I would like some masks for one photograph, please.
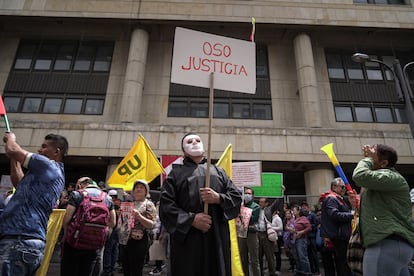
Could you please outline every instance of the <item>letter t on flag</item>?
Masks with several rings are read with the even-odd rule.
[[[0,116],[2,116],[4,120],[7,133],[8,132],[10,132],[10,129],[8,120],[5,107],[1,96],[0,97]]]
[[[164,171],[160,163],[155,155],[152,151],[144,137],[140,134],[138,139],[120,163],[116,168],[111,176],[108,180],[108,185],[112,187],[124,189],[126,191],[131,191],[134,183],[137,179],[142,179],[148,182],[150,182],[156,177]]]

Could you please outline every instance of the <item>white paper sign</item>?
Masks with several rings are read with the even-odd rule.
[[[199,87],[210,88],[210,75],[213,71],[214,81],[214,89],[219,89],[238,92],[254,94],[256,90],[256,59],[255,42],[241,40],[215,35],[205,33],[177,27],[175,33],[171,78],[171,83],[190,85]]]
[[[236,162],[232,163],[232,180],[235,185],[239,187],[243,187],[262,186],[262,181],[261,175],[262,171],[261,162],[259,161],[254,161],[252,162]]]

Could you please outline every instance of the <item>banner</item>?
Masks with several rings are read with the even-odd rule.
[[[127,191],[131,191],[133,187],[133,183],[138,179],[143,179],[149,183],[156,177],[163,172],[163,168],[155,155],[144,138],[140,133],[139,137],[131,149],[116,168],[111,176],[108,180],[108,186],[116,188],[121,188]]]
[[[281,173],[263,173],[261,174],[262,180],[262,186],[258,187],[252,187],[253,192],[254,190],[255,197],[279,198],[283,197],[283,174]]]
[[[253,42],[215,35],[177,27],[175,31],[172,66],[171,71],[171,82],[179,84],[190,85],[198,87],[210,88],[210,75],[214,72],[214,89],[220,89],[244,93],[255,94],[256,90],[256,56],[255,43]]]

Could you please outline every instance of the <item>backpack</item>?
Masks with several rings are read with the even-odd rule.
[[[105,245],[109,230],[109,221],[110,213],[105,201],[107,193],[103,192],[98,196],[90,196],[86,190],[79,190],[79,193],[84,196],[82,201],[78,207],[75,214],[67,228],[67,232],[65,236],[66,242],[73,248],[85,250],[95,250],[100,249]]]

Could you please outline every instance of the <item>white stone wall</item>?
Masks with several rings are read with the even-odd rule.
[[[138,19],[159,20],[181,20],[239,22],[250,22],[250,17],[255,17],[258,23],[293,24],[372,27],[408,28],[414,28],[414,11],[412,4],[402,5],[388,5],[354,4],[352,0],[312,0],[302,1],[298,0],[290,1],[240,1],[218,0],[212,1],[202,0],[185,1],[116,0],[3,0],[0,3],[0,14],[5,15],[61,17]]]

